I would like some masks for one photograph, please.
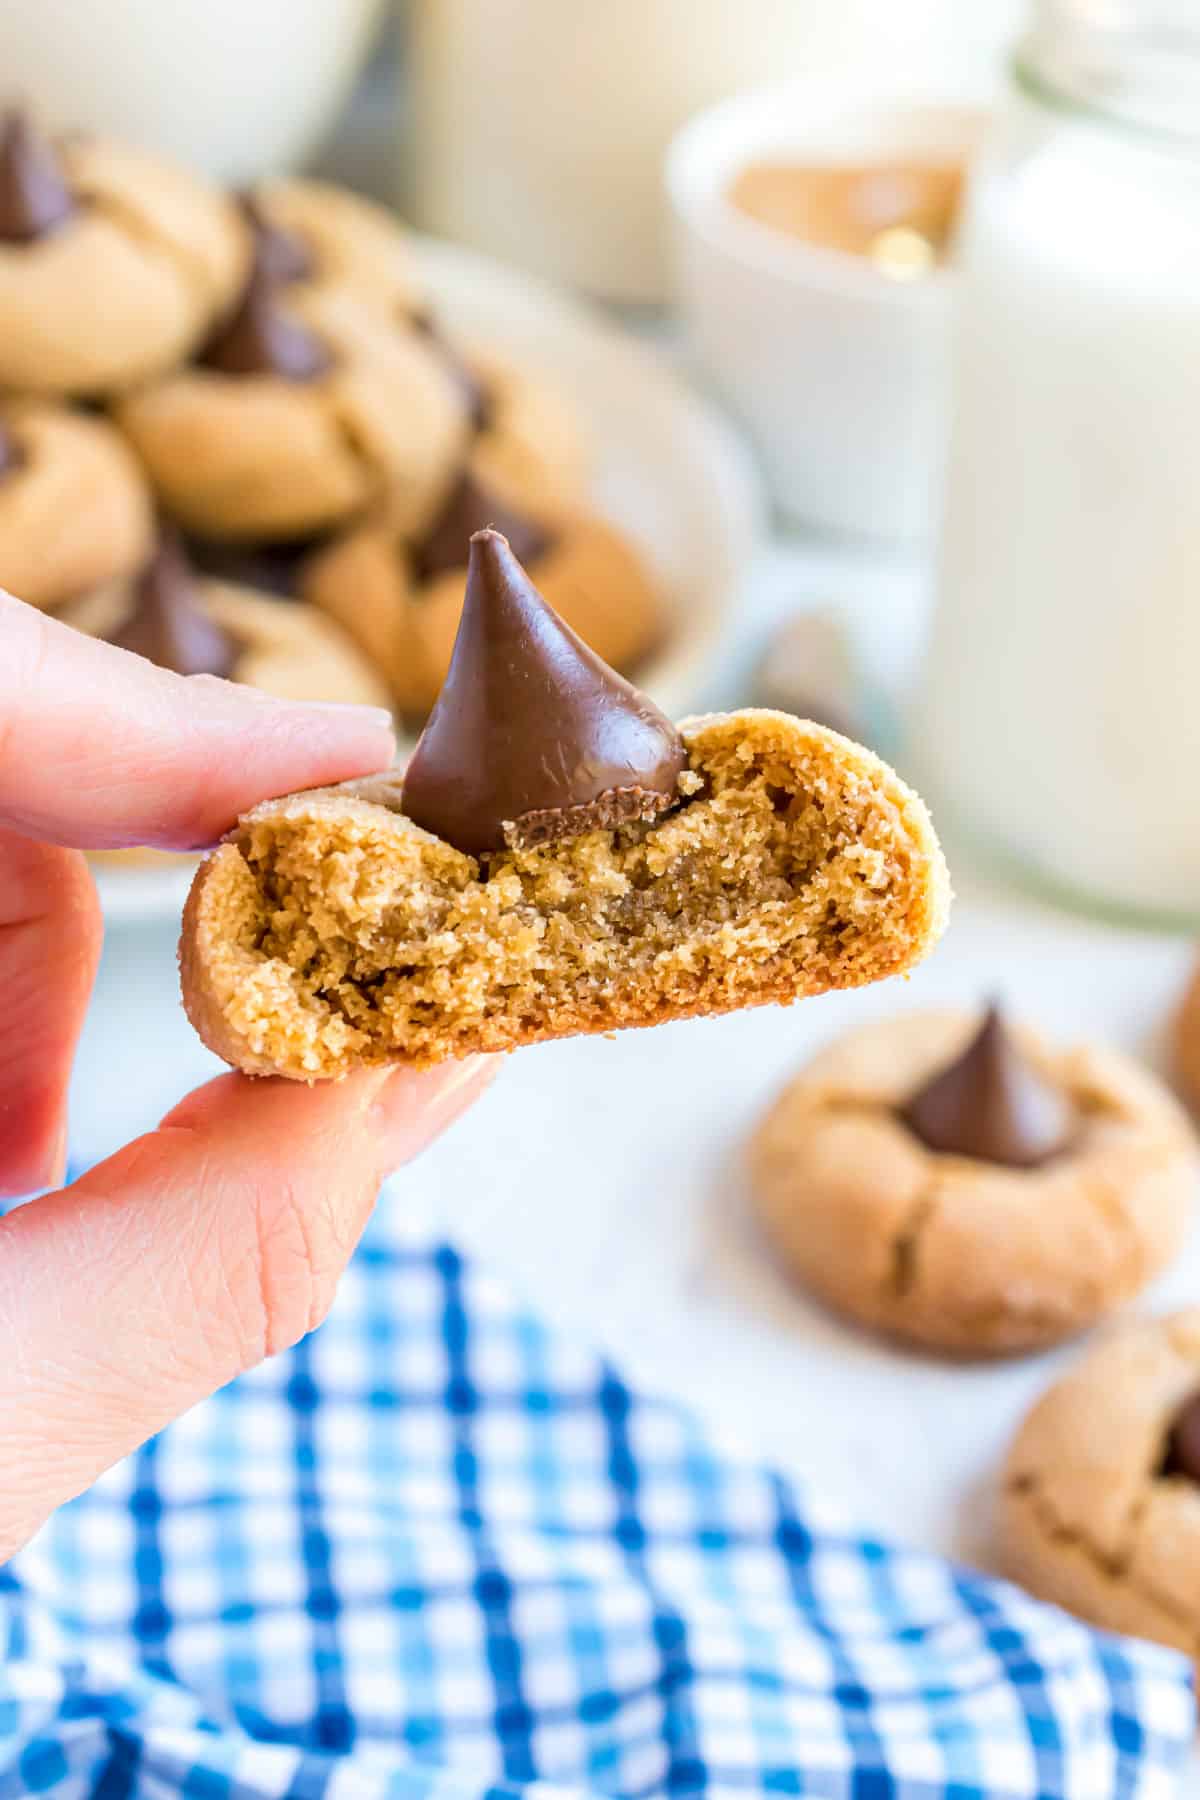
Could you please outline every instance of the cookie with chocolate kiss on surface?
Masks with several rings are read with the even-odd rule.
[[[1039,1397],[1018,1428],[1002,1470],[998,1510],[1002,1569],[1036,1595],[1101,1627],[1170,1645],[1193,1658],[1200,1675],[1200,1594],[1193,1576],[1200,1559],[1200,1307],[1127,1323],[1109,1333]]]
[[[145,153],[89,136],[50,140],[21,111],[12,108],[0,123],[0,388],[30,394],[105,398],[153,377],[190,354],[232,302],[249,264],[250,233],[232,202],[197,178]]]
[[[639,551],[612,525],[581,507],[551,517],[529,514],[488,487],[467,464],[425,534],[412,544],[380,519],[353,529],[306,562],[302,574],[301,593],[334,616],[383,670],[391,684],[397,707],[408,720],[423,721],[437,697],[448,670],[463,607],[471,537],[491,525],[504,534],[550,606],[603,660],[626,674],[634,672],[666,637],[666,602]]]
[[[992,1008],[981,1017],[943,1011],[886,1018],[852,1032],[816,1056],[785,1088],[753,1135],[749,1160],[755,1210],[786,1271],[822,1300],[872,1329],[941,1352],[962,1356],[1010,1354],[1048,1346],[1094,1323],[1135,1295],[1175,1255],[1189,1226],[1195,1199],[1196,1154],[1187,1121],[1162,1084],[1127,1058],[1093,1044],[1058,1050]]]
[[[944,926],[949,888],[940,849],[921,801],[875,756],[821,728],[763,710],[706,716],[672,727],[650,701],[605,667],[544,604],[493,533],[476,538],[460,636],[445,696],[405,778],[393,774],[268,802],[249,813],[199,870],[186,906],[180,952],[184,1003],[201,1037],[224,1059],[245,1071],[313,1081],[388,1062],[416,1066],[588,1032],[605,1032],[857,986],[912,967],[932,946]]]
[[[465,453],[470,430],[461,396],[440,359],[415,332],[400,333],[344,290],[303,283],[279,284],[256,268],[239,301],[195,362],[123,399],[114,415],[147,469],[164,508],[187,532],[200,538],[261,544],[312,537],[344,525],[370,506],[379,506],[399,531],[425,531]]]
[[[149,486],[128,447],[108,420],[53,403],[9,401],[0,406],[0,586],[42,610],[54,611],[110,583],[130,579],[149,557],[155,532]]]

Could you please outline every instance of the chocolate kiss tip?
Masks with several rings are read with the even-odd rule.
[[[404,777],[404,810],[418,825],[472,856],[559,840],[639,818],[653,818],[675,803],[687,756],[678,732],[653,703],[607,666],[552,610],[532,585],[503,534],[489,527],[472,535],[465,598],[450,669]]]
[[[206,614],[182,546],[173,532],[164,531],[135,585],[132,614],[111,641],[119,647],[141,655],[158,666],[183,675],[206,674],[230,676],[238,658],[238,645]]]
[[[37,132],[22,109],[11,106],[0,121],[0,241],[28,244],[51,234],[73,214],[76,205],[63,176],[52,144]]]
[[[303,323],[278,306],[275,285],[258,268],[254,269],[236,309],[203,350],[198,360],[205,366],[231,376],[274,375],[297,384],[316,379],[331,367],[331,358],[319,338]]]
[[[955,1061],[935,1074],[903,1107],[900,1116],[922,1143],[935,1152],[962,1156],[1013,1168],[1038,1167],[1067,1148],[1074,1133],[1075,1115],[1064,1093],[1040,1075],[1013,1040],[996,1005],[991,1004],[974,1038]]]

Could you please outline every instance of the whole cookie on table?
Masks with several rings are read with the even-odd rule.
[[[234,204],[200,180],[150,155],[96,138],[76,136],[53,141],[40,135],[25,114],[10,110],[0,123],[0,388],[47,395],[103,396],[123,391],[162,372],[191,352],[230,304],[249,267],[250,235]]]
[[[1194,1574],[1200,1559],[1200,1308],[1128,1323],[1110,1334],[1038,1400],[1017,1432],[1004,1468],[999,1509],[1006,1570],[1032,1592],[1106,1628],[1163,1642],[1200,1659],[1200,1591]]]
[[[632,671],[663,637],[665,607],[653,576],[634,547],[609,523],[582,510],[540,521],[503,504],[468,471],[461,476],[425,535],[412,543],[379,519],[360,526],[312,557],[302,568],[301,593],[340,621],[389,679],[398,708],[409,718],[423,718],[435,700],[448,670],[462,611],[472,535],[491,525],[503,532],[550,606],[605,661],[623,672]]]
[[[147,484],[128,446],[107,420],[48,402],[10,402],[0,406],[0,586],[42,610],[54,610],[106,584],[130,577],[147,559],[154,539],[153,511]]]
[[[186,907],[180,948],[184,1003],[208,1046],[242,1070],[306,1080],[339,1077],[362,1065],[397,1062],[419,1065],[561,1037],[761,1004],[869,982],[912,966],[941,935],[949,896],[943,859],[923,805],[875,756],[823,729],[779,714],[751,711],[692,720],[678,728],[588,649],[542,600],[498,532],[474,537],[461,626],[446,683],[406,772],[269,802],[251,811],[200,868]]]
[[[1010,1029],[994,1008],[984,1017],[957,1012],[914,1013],[880,1021],[849,1034],[814,1059],[775,1102],[750,1146],[752,1185],[758,1216],[787,1269],[825,1301],[870,1327],[935,1350],[965,1355],[1015,1353],[1051,1344],[1095,1322],[1137,1292],[1178,1250],[1193,1209],[1196,1174],[1192,1134],[1178,1106],[1158,1081],[1117,1052],[1091,1045],[1053,1049],[1029,1031]]]
[[[207,539],[251,541],[304,539],[344,523],[373,504],[383,504],[399,529],[419,533],[436,511],[463,460],[471,428],[464,400],[452,374],[419,333],[396,331],[344,289],[283,287],[257,263],[235,309],[191,364],[129,395],[116,408],[115,417],[142,461],[165,507],[185,529]]]

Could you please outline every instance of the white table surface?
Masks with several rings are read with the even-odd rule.
[[[882,1346],[832,1318],[782,1281],[749,1220],[742,1151],[747,1133],[775,1090],[811,1048],[851,1024],[894,1009],[973,1000],[996,991],[1054,1034],[1100,1034],[1153,1059],[1190,955],[1184,941],[1089,924],[984,886],[952,856],[959,896],[943,946],[909,982],[741,1016],[539,1048],[513,1057],[476,1111],[399,1179],[384,1204],[403,1207],[415,1233],[434,1225],[508,1277],[543,1313],[608,1348],[639,1383],[692,1402],[725,1436],[838,1496],[876,1528],[986,1564],[990,1561],[989,1490],[997,1461],[1024,1406],[1075,1349],[1004,1365],[948,1366]],[[93,1159],[153,1123],[181,1093],[218,1067],[190,1032],[176,998],[174,924],[111,933],[76,1071],[72,1138],[77,1153]],[[845,600],[882,672],[902,670],[923,600],[923,570],[909,560],[776,542],[749,583],[726,676],[712,697],[729,690],[772,616],[803,600]],[[1183,1302],[1200,1295],[1200,1235],[1145,1303]]]

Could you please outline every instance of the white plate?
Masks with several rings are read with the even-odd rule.
[[[428,239],[417,242],[432,304],[450,331],[494,345],[550,377],[571,397],[588,429],[593,461],[593,496],[598,508],[635,538],[661,576],[673,616],[673,628],[663,652],[639,673],[639,682],[672,716],[680,716],[694,705],[755,547],[761,523],[760,498],[747,455],[732,430],[683,384],[662,359],[590,310],[540,283],[469,251]],[[176,863],[96,867],[97,882],[109,923],[134,923],[178,912],[190,878],[191,859]]]

